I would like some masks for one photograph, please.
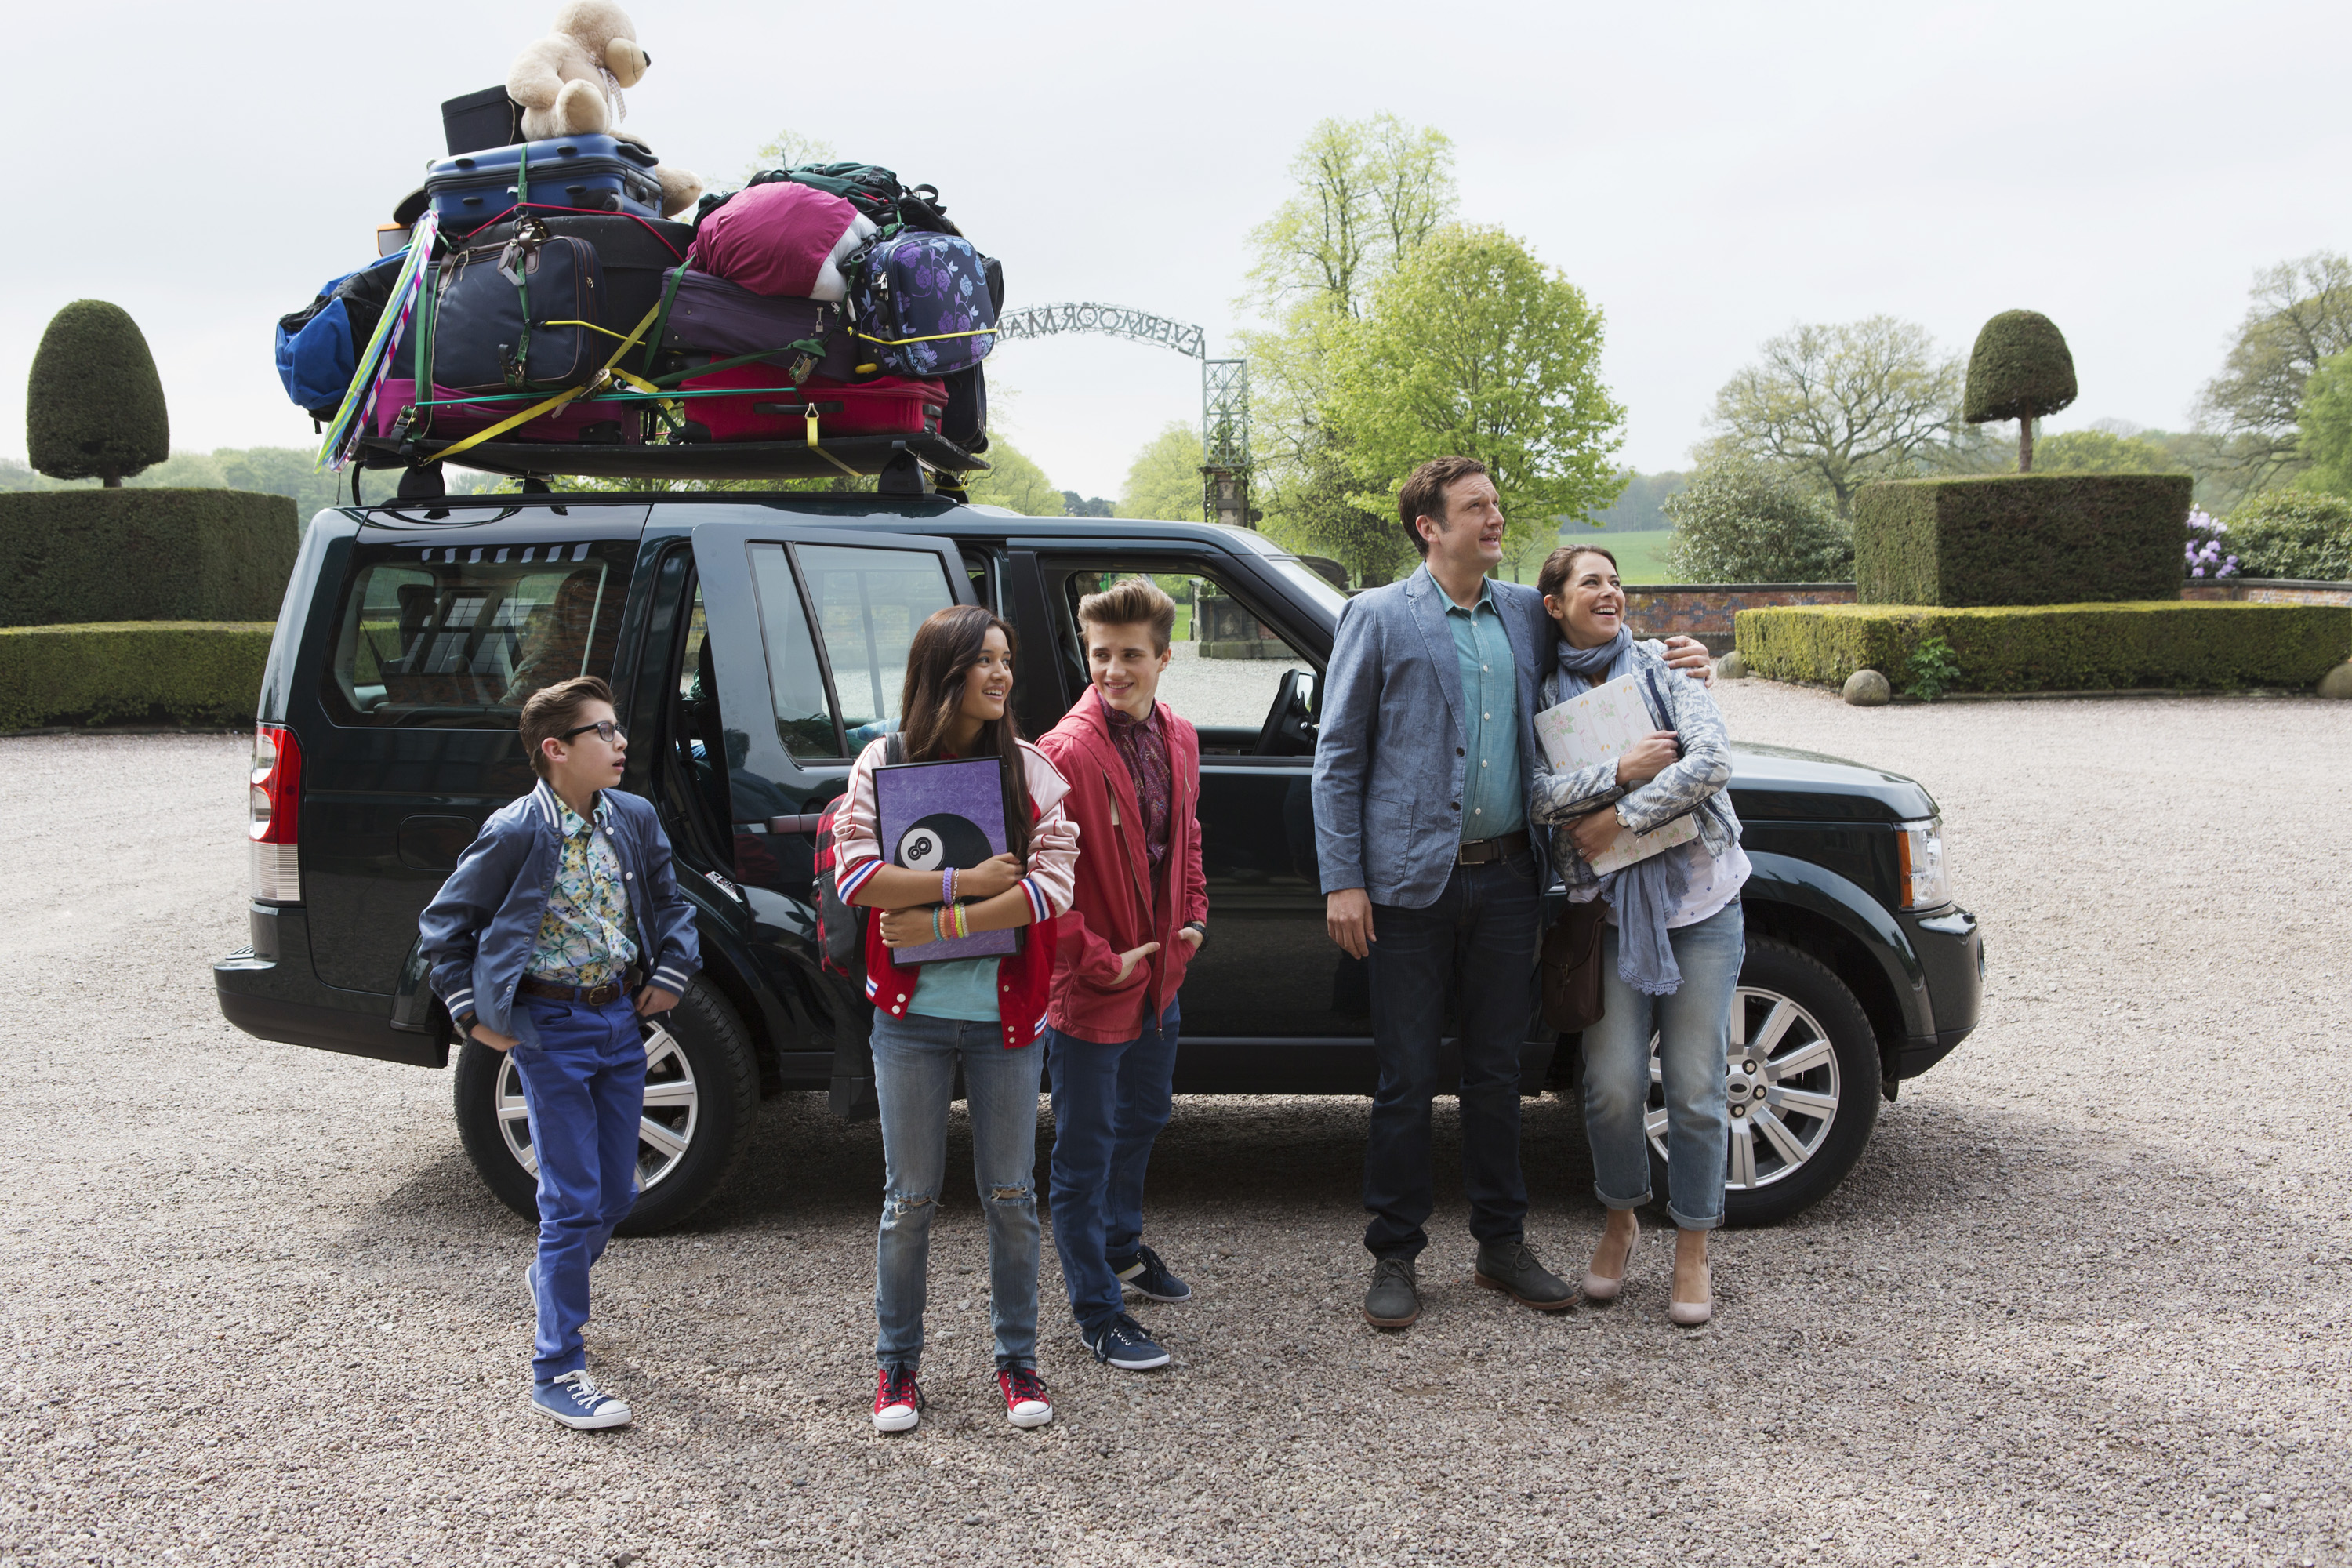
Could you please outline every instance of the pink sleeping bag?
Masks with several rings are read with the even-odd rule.
[[[846,287],[836,264],[873,226],[846,201],[824,192],[784,180],[745,188],[700,221],[688,254],[690,265],[762,296],[842,300]]]

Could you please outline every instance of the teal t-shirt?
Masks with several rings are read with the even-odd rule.
[[[943,960],[922,964],[917,987],[907,1007],[910,1014],[959,1021],[995,1021],[1001,1016],[996,989],[999,959],[989,957],[961,960]]]

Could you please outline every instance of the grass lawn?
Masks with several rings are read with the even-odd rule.
[[[1618,559],[1621,581],[1626,584],[1658,584],[1677,582],[1667,563],[1667,552],[1674,534],[1666,530],[1622,533],[1578,528],[1562,542],[1591,542],[1610,550]]]

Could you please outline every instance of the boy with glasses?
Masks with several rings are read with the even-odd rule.
[[[596,1429],[627,1425],[629,1406],[599,1389],[586,1370],[582,1329],[589,1315],[588,1272],[635,1202],[646,1056],[637,1019],[675,1007],[699,962],[693,912],[673,880],[671,849],[650,803],[618,791],[628,745],[604,680],[583,676],[535,692],[520,713],[520,732],[539,784],[531,793],[491,816],[418,922],[434,986],[464,1037],[512,1057],[523,1087],[538,1173],[539,1247],[529,1278],[537,1311],[532,1407],[570,1428]]]

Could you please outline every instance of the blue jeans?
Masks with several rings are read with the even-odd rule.
[[[1426,1245],[1425,1224],[1433,1208],[1431,1105],[1434,1094],[1458,1090],[1465,1176],[1473,1236],[1482,1242],[1508,1240],[1521,1236],[1528,1200],[1519,1162],[1521,1050],[1537,1010],[1536,967],[1541,905],[1532,855],[1524,852],[1499,862],[1456,868],[1435,904],[1422,910],[1376,904],[1369,965],[1373,1032],[1380,1077],[1371,1111],[1364,1184],[1364,1205],[1371,1214],[1364,1243],[1375,1257],[1415,1258]],[[1461,1059],[1458,1079],[1441,1070],[1441,1047],[1450,999],[1458,1017]]]
[[[1097,1044],[1049,1030],[1047,1039],[1056,1134],[1051,1158],[1051,1196],[1054,1231],[1074,1317],[1089,1332],[1122,1310],[1122,1289],[1117,1270],[1136,1261],[1141,1242],[1143,1185],[1152,1143],[1172,1114],[1172,1079],[1180,1031],[1180,1004],[1173,999],[1162,1017],[1138,1038],[1119,1044]]]
[[[541,1043],[516,1045],[511,1054],[522,1085],[538,1176],[539,1239],[533,1289],[537,1318],[533,1377],[543,1382],[585,1365],[582,1329],[589,1317],[589,1272],[635,1202],[646,1055],[637,1017],[626,994],[601,1007],[527,995],[522,998]]]
[[[1600,1201],[1610,1209],[1631,1209],[1651,1200],[1651,1169],[1645,1126],[1651,1081],[1651,1041],[1655,1036],[1667,1118],[1669,1215],[1680,1229],[1711,1229],[1722,1224],[1728,1135],[1727,1079],[1729,1017],[1745,950],[1743,906],[1737,899],[1713,917],[1667,933],[1684,984],[1670,996],[1646,996],[1622,980],[1617,973],[1618,931],[1604,927],[1601,950],[1603,1019],[1582,1033],[1585,1118]]]
[[[1002,1045],[1002,1023],[947,1019],[910,1014],[900,1019],[877,1009],[870,1038],[886,1163],[886,1194],[877,1234],[877,1364],[917,1369],[921,1356],[929,1234],[944,1174],[947,1122],[959,1060],[962,1067],[974,1143],[974,1173],[987,1222],[996,1366],[1035,1364],[1039,1232],[1034,1179],[1037,1105],[1044,1047],[1041,1039],[1013,1050]]]

